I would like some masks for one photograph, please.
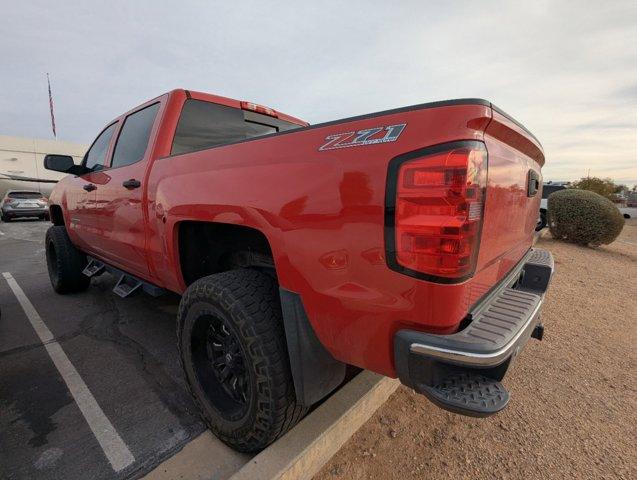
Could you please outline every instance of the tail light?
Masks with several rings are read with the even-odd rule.
[[[250,102],[245,101],[241,101],[241,108],[244,110],[254,111],[254,112],[273,117],[278,118],[278,113],[274,110],[268,107],[257,104]]]
[[[8,197],[4,199],[3,204],[6,204],[11,203],[15,200],[9,197]]]
[[[412,275],[439,282],[452,283],[464,280],[474,273],[477,259],[483,215],[487,173],[487,151],[481,142],[465,141],[425,150],[421,155],[408,154],[404,159],[398,158],[396,163],[392,162],[389,181],[395,181],[395,194],[392,205],[388,197],[388,216],[393,212],[393,218],[388,218],[389,225],[393,227],[393,232],[388,232],[388,253],[396,269]]]

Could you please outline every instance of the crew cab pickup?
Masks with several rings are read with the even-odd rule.
[[[262,449],[292,427],[309,408],[342,384],[348,364],[399,379],[443,408],[466,415],[488,416],[504,408],[510,398],[500,380],[531,335],[541,339],[543,329],[538,315],[554,269],[551,254],[533,247],[544,159],[541,143],[520,124],[486,100],[466,99],[423,104],[314,125],[263,106],[193,91],[175,90],[142,104],[107,124],[78,166],[68,156],[48,155],[44,167],[70,174],[58,183],[50,198],[51,225],[46,236],[46,254],[52,287],[61,294],[87,289],[91,277],[107,272],[117,276],[114,292],[125,297],[141,290],[156,296],[170,290],[182,295],[177,318],[177,341],[187,382],[207,424],[225,442],[242,452]]]

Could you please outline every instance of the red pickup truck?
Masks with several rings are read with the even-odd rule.
[[[92,277],[107,271],[119,277],[114,292],[124,297],[141,290],[156,296],[168,290],[182,295],[177,320],[177,339],[187,382],[207,424],[224,441],[242,452],[262,449],[292,427],[310,407],[342,384],[348,364],[398,378],[443,408],[467,415],[488,416],[504,408],[510,396],[500,382],[512,361],[529,338],[543,336],[538,313],[554,269],[550,253],[532,247],[540,199],[543,149],[531,132],[486,100],[466,99],[423,104],[315,125],[260,105],[187,90],[175,90],[147,102],[110,122],[94,141],[79,166],[69,157],[50,155],[44,159],[48,169],[70,173],[55,188],[50,198],[51,226],[46,235],[46,255],[52,286],[59,294],[86,290]]]

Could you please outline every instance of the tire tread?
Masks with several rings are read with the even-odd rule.
[[[300,420],[308,409],[297,402],[290,369],[277,285],[273,278],[256,270],[238,269],[224,272],[199,279],[188,288],[179,306],[177,329],[179,351],[182,364],[186,361],[182,347],[183,326],[188,307],[194,302],[205,300],[215,302],[225,310],[239,330],[242,342],[249,353],[257,380],[256,420],[253,424],[234,432],[223,431],[214,419],[205,414],[206,410],[188,381],[188,387],[208,427],[225,443],[238,450],[246,452],[254,452],[262,449],[284,434]]]

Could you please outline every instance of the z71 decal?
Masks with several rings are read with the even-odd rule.
[[[376,144],[396,141],[406,127],[406,123],[365,129],[354,132],[349,132],[329,135],[324,139],[328,141],[318,149],[320,151]]]

